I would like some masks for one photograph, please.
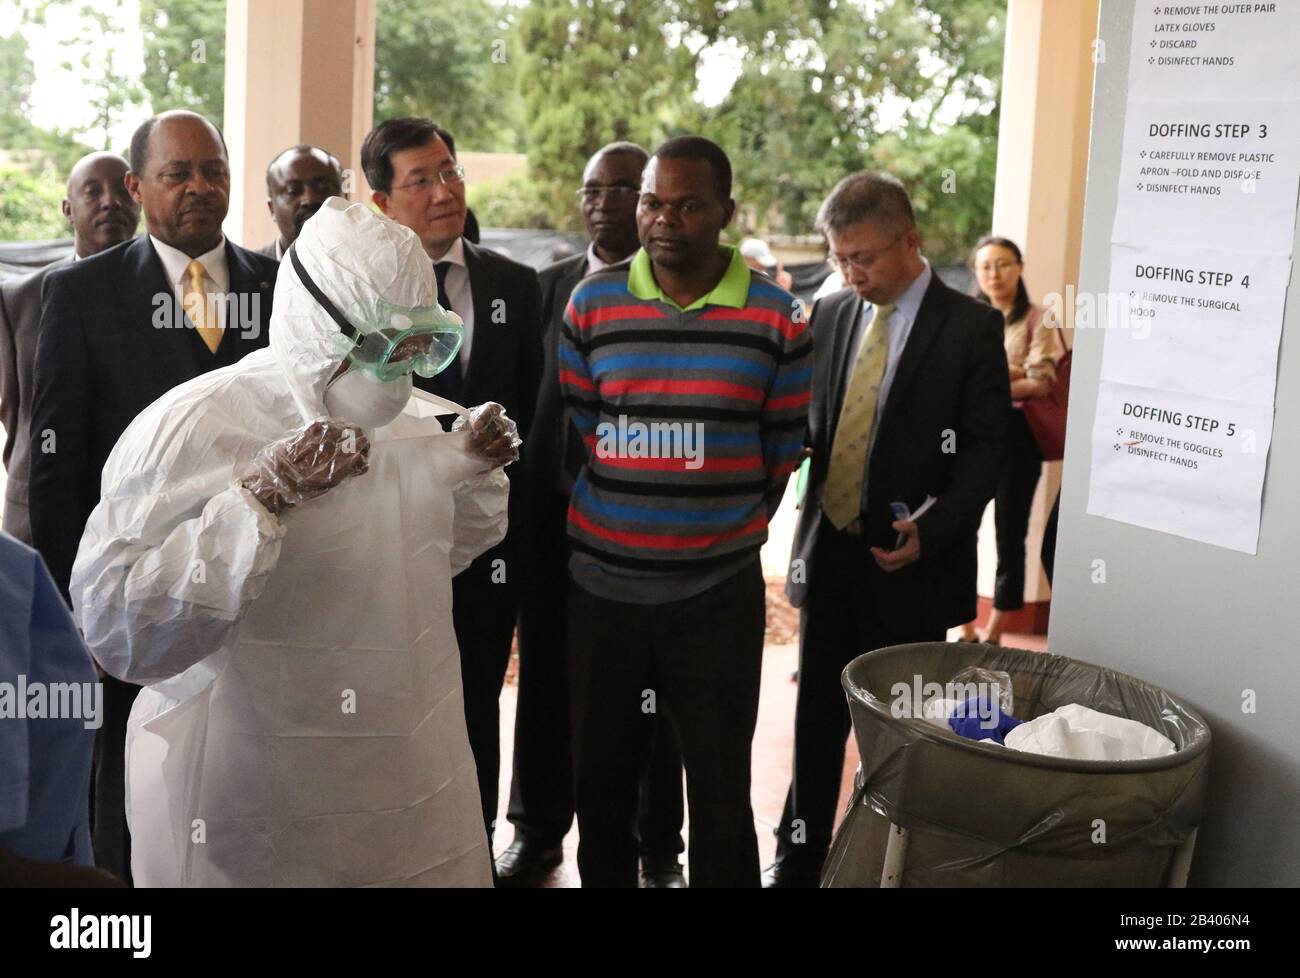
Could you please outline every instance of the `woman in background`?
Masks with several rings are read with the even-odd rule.
[[[1023,278],[1023,259],[1019,247],[1008,239],[989,235],[979,240],[970,259],[979,287],[978,297],[998,309],[1004,316],[1004,343],[1007,355],[1011,389],[1006,455],[995,498],[995,519],[998,556],[993,609],[983,641],[999,645],[1005,626],[1005,614],[1024,607],[1026,540],[1030,510],[1044,459],[1023,412],[1023,401],[1050,393],[1056,381],[1056,363],[1064,351],[1060,336],[1043,322],[1043,309],[1031,303]],[[973,620],[962,627],[962,641],[978,642]]]

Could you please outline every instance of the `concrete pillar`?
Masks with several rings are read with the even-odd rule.
[[[1096,46],[1099,0],[1009,0],[1002,87],[993,231],[1020,244],[1026,259],[1025,278],[1032,298],[1040,303],[1049,292],[1064,294],[1067,284],[1077,284],[1090,130],[1094,59],[1105,56]],[[1047,464],[1032,508],[1027,551],[1026,604],[1024,626],[1045,632],[1043,612],[1050,591],[1039,560],[1042,531],[1060,483],[1060,462]],[[991,505],[980,532],[980,578],[981,612],[990,604],[997,558]]]
[[[344,186],[353,201],[369,199],[360,168],[360,142],[372,125],[375,42],[375,0],[227,0],[225,98],[226,138],[233,170],[231,204],[224,231],[231,240],[254,249],[272,240],[277,233],[266,209],[265,168],[279,151],[298,143],[316,144],[335,154],[351,174]]]

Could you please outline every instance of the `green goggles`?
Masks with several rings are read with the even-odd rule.
[[[427,378],[435,376],[450,365],[458,354],[464,338],[464,327],[439,306],[400,307],[377,298],[354,303],[346,317],[310,278],[291,245],[287,252],[293,268],[309,293],[339,327],[337,347],[350,363],[384,382],[395,380],[413,372]]]

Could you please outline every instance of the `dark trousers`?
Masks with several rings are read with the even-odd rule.
[[[517,608],[518,586],[514,577],[522,570],[504,542],[483,554],[453,580],[453,620],[459,648],[466,724],[469,742],[475,763],[485,823],[491,843],[497,806],[500,756],[499,733],[499,699],[509,660]]]
[[[92,836],[96,865],[130,882],[131,845],[125,812],[125,741],[129,716],[140,687],[109,676],[103,676],[103,720],[95,739],[91,786],[91,806]]]
[[[1040,554],[1040,559],[1050,587],[1053,582],[1054,565],[1060,502],[1060,491],[1057,495],[1045,526]]]
[[[994,592],[994,608],[1003,611],[1018,610],[1024,606],[1026,548],[1025,544],[1033,498],[1040,477],[1043,458],[1022,411],[1011,409],[1012,418],[1007,426],[1007,444],[1005,460],[995,495],[995,520],[997,551],[997,567]]]
[[[554,494],[538,512],[529,555],[528,585],[520,600],[519,629],[519,681],[514,740],[513,771],[507,815],[517,838],[546,846],[559,844],[571,827],[574,815],[572,756],[569,708],[569,678],[566,666],[566,634],[570,553],[567,534],[568,496]],[[673,859],[685,849],[681,834],[684,812],[681,753],[675,732],[669,724],[658,724],[640,790],[638,829],[642,856],[652,860]]]
[[[819,529],[813,557],[817,567],[816,582],[805,599],[800,618],[800,653],[795,722],[793,773],[777,835],[777,857],[786,872],[810,877],[819,873],[830,846],[851,720],[840,676],[850,661],[867,652],[890,645],[923,641],[943,641],[946,631],[942,627],[911,634],[892,633],[879,619],[869,581],[868,564],[872,560],[865,540],[837,530],[823,516]]]
[[[757,715],[765,620],[765,592],[759,561],[698,596],[658,605],[634,605],[598,598],[574,583],[570,590],[569,620],[574,736],[575,797],[580,839],[577,861],[584,886],[636,886],[638,846],[635,827],[640,771],[663,712],[678,734],[686,772],[690,825],[689,867],[691,886],[755,887],[759,884],[758,852],[750,798],[751,748]]]

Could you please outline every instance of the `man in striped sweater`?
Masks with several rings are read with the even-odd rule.
[[[637,877],[636,813],[638,776],[656,712],[664,711],[681,737],[690,817],[690,881],[697,886],[758,886],[759,866],[750,800],[750,752],[757,712],[766,602],[758,552],[801,450],[810,395],[812,342],[796,299],[718,242],[734,211],[729,160],[719,146],[701,137],[676,137],[659,148],[644,171],[637,216],[641,248],[629,262],[588,276],[572,293],[561,341],[560,378],[568,410],[589,451],[575,485],[567,521],[572,549],[569,622],[580,872],[585,885],[635,886]]]

